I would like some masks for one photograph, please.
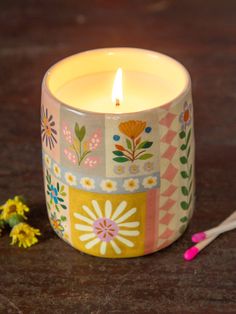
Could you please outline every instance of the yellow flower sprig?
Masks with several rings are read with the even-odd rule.
[[[41,236],[40,230],[32,227],[28,224],[24,222],[27,218],[25,214],[29,213],[30,209],[25,203],[24,198],[20,196],[16,196],[12,199],[8,199],[0,208],[0,236],[3,228],[8,224],[12,229],[10,233],[12,240],[11,244],[18,244],[19,247],[23,247],[25,248],[30,247],[38,242],[37,236]]]

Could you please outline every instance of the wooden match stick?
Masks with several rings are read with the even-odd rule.
[[[231,221],[222,225],[220,225],[211,229],[201,232],[193,234],[192,238],[192,242],[197,243],[198,243],[206,239],[214,236],[217,235],[224,233],[224,232],[232,230],[236,228],[236,219],[235,221]]]
[[[217,238],[219,234],[217,234],[200,242],[190,248],[186,250],[184,254],[184,258],[186,261],[190,261],[196,257],[201,250],[202,250]],[[236,211],[234,211],[231,215],[222,222],[219,226],[221,226],[235,220],[236,218]]]

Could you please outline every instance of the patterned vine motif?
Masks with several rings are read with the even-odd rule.
[[[184,200],[181,201],[180,205],[182,209],[185,213],[179,220],[184,224],[180,228],[180,233],[184,232],[186,228],[186,223],[188,220],[188,211],[191,205],[193,196],[192,191],[192,187],[193,181],[192,177],[193,165],[189,158],[191,151],[192,128],[191,127],[191,113],[192,109],[191,104],[185,103],[183,111],[180,115],[179,119],[181,124],[181,130],[179,134],[180,139],[182,140],[182,144],[180,148],[182,153],[181,152],[180,163],[184,166],[184,170],[181,171],[181,176],[184,180],[184,184],[181,187],[181,191]]]
[[[98,165],[99,161],[99,157],[93,156],[87,156],[89,155],[100,146],[102,138],[100,129],[96,130],[87,141],[86,138],[86,127],[84,126],[79,127],[78,123],[75,123],[74,130],[74,135],[71,131],[68,126],[64,123],[63,130],[63,134],[65,139],[69,145],[64,151],[64,153],[67,158],[71,163],[76,164],[79,168],[83,161],[85,166],[89,168],[93,168]]]
[[[126,136],[125,141],[125,147],[119,144],[115,144],[116,151],[114,149],[113,153],[116,157],[113,158],[113,160],[119,163],[128,162],[128,161],[133,162],[136,160],[147,160],[154,155],[150,153],[147,153],[147,149],[153,145],[153,142],[145,140],[142,141],[141,135],[145,129],[145,133],[151,133],[151,127],[146,127],[146,122],[137,120],[128,120],[130,121],[123,122],[119,124],[119,128],[120,132]],[[114,141],[120,141],[120,136],[115,134],[113,137]]]
[[[60,208],[64,209],[65,211],[67,208],[67,207],[64,203],[64,198],[66,195],[65,188],[66,187],[58,182],[54,185],[52,182],[52,179],[50,174],[47,170],[46,176],[47,186],[47,195],[48,195],[50,199],[48,203],[47,201],[48,208],[51,210],[54,209],[59,212]]]

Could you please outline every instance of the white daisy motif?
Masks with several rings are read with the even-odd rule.
[[[94,189],[95,187],[95,181],[92,179],[87,177],[83,177],[82,179],[81,177],[80,183],[83,187],[84,188],[88,190]]]
[[[130,178],[125,180],[124,181],[123,186],[125,190],[132,192],[138,189],[139,187],[139,180],[137,179]]]
[[[109,179],[105,179],[107,180],[102,180],[101,184],[100,185],[102,189],[103,190],[107,192],[112,192],[117,190],[117,184],[116,182]]]
[[[136,230],[140,223],[138,221],[126,222],[130,217],[135,214],[137,210],[136,208],[132,208],[125,212],[127,205],[127,201],[122,201],[114,211],[113,210],[111,201],[107,200],[105,203],[104,215],[97,201],[93,200],[92,201],[93,208],[91,209],[84,205],[82,207],[86,215],[83,215],[79,213],[74,213],[74,217],[82,222],[82,223],[75,224],[75,229],[84,232],[79,238],[82,242],[86,242],[84,247],[89,250],[93,247],[98,244],[100,245],[100,254],[105,256],[108,245],[109,247],[110,245],[116,254],[121,254],[122,251],[118,244],[121,243],[128,247],[134,247],[134,243],[128,237],[135,237],[140,234],[139,230]]]
[[[65,178],[67,183],[72,186],[75,186],[76,184],[76,178],[72,173],[68,172],[65,173]]]
[[[48,168],[51,168],[51,159],[46,153],[44,156],[44,160]]]
[[[145,177],[142,182],[142,183],[145,188],[150,188],[154,187],[157,183],[157,177],[155,176],[147,176],[149,177]]]
[[[54,162],[53,169],[54,173],[56,176],[56,177],[60,178],[61,176],[61,170],[59,166],[55,163]]]

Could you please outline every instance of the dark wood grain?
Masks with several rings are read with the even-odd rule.
[[[193,232],[216,225],[236,208],[236,12],[236,0],[202,0],[145,0],[118,1],[100,0],[50,0],[27,0],[21,1],[1,0],[0,5],[0,167],[0,202],[17,193],[25,195],[29,200],[32,210],[30,222],[42,230],[43,236],[39,244],[26,251],[9,245],[9,238],[5,234],[0,240],[0,313],[194,313],[236,313],[236,232],[231,232],[220,237],[192,263],[183,262],[182,253],[190,244],[190,236]],[[151,49],[166,53],[182,62],[189,70],[193,79],[193,88],[197,150],[197,200],[195,214],[188,230],[181,239],[163,251],[141,258],[122,260],[112,260],[96,258],[79,253],[57,238],[50,226],[47,218],[43,190],[39,122],[40,86],[44,72],[56,61],[71,54],[88,49],[108,46],[130,46]]]

